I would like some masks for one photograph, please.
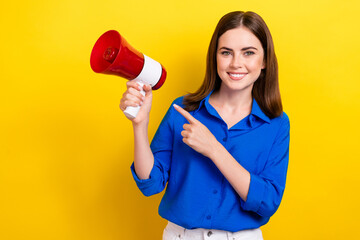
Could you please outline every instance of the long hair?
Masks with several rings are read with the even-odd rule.
[[[211,39],[207,54],[205,78],[202,84],[198,90],[185,96],[183,103],[187,111],[192,111],[198,108],[201,101],[203,99],[212,91],[220,90],[221,80],[217,72],[217,62],[216,57],[218,45],[218,40],[226,31],[243,26],[249,29],[260,41],[264,50],[265,69],[262,69],[259,77],[255,82],[252,90],[252,94],[263,112],[270,118],[273,118],[281,115],[283,111],[278,81],[278,68],[277,59],[275,54],[273,42],[269,29],[263,19],[256,13],[248,11],[248,12],[237,11],[235,12],[231,12],[222,17],[216,27]]]

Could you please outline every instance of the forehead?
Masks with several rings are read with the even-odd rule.
[[[255,47],[260,50],[262,47],[260,40],[247,28],[242,26],[237,28],[231,29],[227,31],[223,34],[220,37],[218,41],[218,48],[225,47],[231,48],[234,49],[242,48],[251,46]]]

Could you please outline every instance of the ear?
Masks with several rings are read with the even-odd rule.
[[[264,58],[261,68],[261,69],[265,69],[266,67],[266,62]]]

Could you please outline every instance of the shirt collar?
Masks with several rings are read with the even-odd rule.
[[[209,105],[209,99],[214,90],[212,90],[205,98],[201,100],[197,109],[195,109],[194,113],[198,112],[204,105]],[[208,110],[209,112],[209,109]]]
[[[254,97],[253,99],[251,114],[252,115],[254,115],[266,122],[269,123],[270,123],[270,118],[263,112],[255,99]]]
[[[263,112],[254,97],[253,99],[251,113],[247,116],[250,127],[254,127],[257,120],[258,119],[259,119],[265,122],[270,123],[270,118]],[[208,112],[213,115],[221,119],[220,115],[217,112],[211,105],[209,102],[209,98],[213,92],[212,90],[204,99],[202,99],[200,103],[198,108],[196,109],[194,113],[198,112],[203,106],[205,106]],[[237,123],[234,127],[236,128]]]

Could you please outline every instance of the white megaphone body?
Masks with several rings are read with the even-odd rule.
[[[159,89],[165,81],[167,73],[163,66],[160,63],[141,53],[135,49],[115,30],[110,30],[101,35],[95,44],[92,50],[90,60],[91,67],[94,72],[99,73],[115,75],[122,77],[129,80],[137,81],[141,86],[145,83],[150,85],[153,90]],[[140,108],[141,107],[133,107],[129,106],[124,112],[127,117],[131,118],[135,118]],[[145,95],[144,91],[140,92]]]

